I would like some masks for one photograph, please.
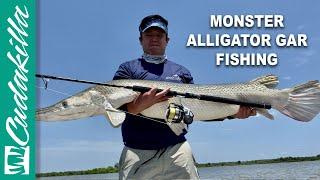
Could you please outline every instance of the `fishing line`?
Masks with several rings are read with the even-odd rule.
[[[60,94],[64,95],[68,97],[73,96],[71,95],[66,93],[56,90],[46,87],[35,86],[38,87],[36,88],[47,90]]]
[[[166,95],[169,96],[182,96],[186,98],[189,98],[201,100],[215,102],[230,104],[233,104],[245,106],[259,108],[267,109],[271,109],[271,105],[269,104],[262,104],[246,102],[240,101],[233,99],[215,96],[205,95],[201,94],[187,93],[189,92],[183,93],[179,92],[170,90]],[[36,74],[35,76],[39,78],[45,78],[59,80],[74,82],[80,83],[91,84],[106,86],[113,87],[131,89],[131,90],[143,93],[148,91],[152,88],[148,87],[138,86],[127,86],[117,85],[105,83],[90,81],[73,79],[69,78],[59,77],[55,76],[47,75]],[[157,93],[163,91],[163,89],[157,89]]]
[[[162,121],[147,117],[142,115],[130,113],[130,112],[122,110],[120,110],[116,109],[121,112],[130,114],[131,115],[144,118],[152,121],[164,124],[169,125],[165,122],[162,122]]]
[[[44,88],[47,89],[49,81],[49,79],[45,78],[41,78],[45,86]]]
[[[258,108],[271,109],[271,105],[267,104],[261,104],[246,102],[236,100],[222,97],[191,93],[187,92],[184,93],[176,91],[170,91],[165,95],[170,96],[180,96],[185,98],[189,98],[207,101],[223,103],[230,104],[242,105],[245,106]],[[40,78],[44,81],[43,82],[45,85],[44,89],[47,89],[52,91],[58,93],[68,96],[72,96],[71,95],[51,89],[48,89],[48,79],[60,80],[74,82],[81,83],[98,85],[112,87],[131,89],[131,90],[142,93],[147,92],[151,89],[150,87],[138,86],[127,86],[111,84],[98,82],[82,80],[67,78],[48,75],[46,75],[36,74],[36,77]],[[120,112],[122,112],[130,114],[138,117],[142,117],[156,122],[166,124],[171,122],[164,122],[151,118],[130,113],[130,112],[118,110]],[[157,89],[157,93],[164,91],[161,89]]]
[[[141,117],[152,121],[164,124],[168,125],[166,124],[168,123],[164,122],[151,118],[147,117],[142,115],[136,114],[131,113],[127,111],[116,109],[120,112],[126,113],[137,117]],[[64,95],[68,97],[72,96],[72,95],[59,91],[49,88],[48,88],[47,84],[45,87],[36,86],[36,88],[47,90],[60,94]],[[45,82],[44,80],[43,82]]]

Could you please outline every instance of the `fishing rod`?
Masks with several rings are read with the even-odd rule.
[[[166,95],[169,96],[181,96],[185,98],[190,98],[202,100],[206,101],[217,102],[222,103],[239,105],[257,108],[270,109],[271,109],[271,105],[269,104],[262,104],[245,102],[232,99],[214,96],[197,94],[191,93],[183,93],[175,91],[170,90]],[[104,86],[121,88],[130,89],[137,92],[143,93],[147,92],[151,89],[150,87],[138,86],[129,86],[115,85],[111,84],[92,81],[74,79],[70,78],[60,77],[50,75],[36,74],[35,76],[38,78],[45,78],[49,79],[66,81],[73,82],[98,85]],[[157,93],[163,91],[163,89],[157,89]]]

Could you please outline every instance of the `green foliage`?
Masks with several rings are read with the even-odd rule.
[[[275,159],[268,159],[258,160],[244,161],[228,162],[210,163],[205,163],[201,164],[197,163],[196,166],[199,168],[205,167],[224,166],[228,166],[243,165],[262,164],[276,163],[287,162],[294,162],[309,161],[313,161],[320,160],[320,154],[316,156],[304,157],[282,157]]]
[[[113,166],[109,166],[105,168],[96,168],[88,170],[82,171],[74,171],[58,172],[42,173],[36,174],[37,177],[41,177],[58,176],[67,176],[78,175],[95,174],[100,174],[113,173],[117,173],[118,171],[118,166],[112,167]]]

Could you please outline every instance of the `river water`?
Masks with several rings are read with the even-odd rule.
[[[224,180],[233,179],[246,180],[257,179],[276,180],[280,179],[289,180],[320,180],[320,161],[310,161],[306,162],[279,163],[269,164],[248,165],[234,166],[213,167],[205,168],[200,168],[199,170],[200,178],[203,179],[218,180],[222,179]],[[73,176],[48,177],[38,178],[41,180],[87,180],[110,179],[118,179],[118,173],[113,173],[111,174],[85,175]]]

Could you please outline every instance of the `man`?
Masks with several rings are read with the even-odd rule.
[[[168,100],[166,94],[169,90],[169,88],[157,93],[156,86],[145,93],[141,93],[135,100],[121,107],[121,109],[127,111],[126,118],[122,126],[122,131],[123,141],[125,146],[122,152],[119,164],[120,170],[119,175],[120,179],[199,179],[199,177],[191,150],[190,146],[186,140],[185,136],[186,132],[178,136],[169,128],[166,124],[152,121],[139,115],[140,112],[156,103]],[[167,57],[165,53],[166,47],[169,41],[168,32],[168,21],[159,15],[151,15],[144,18],[141,22],[139,27],[140,35],[139,40],[144,53],[141,58],[123,63],[115,74],[114,79],[137,79],[150,80],[169,81],[179,83],[193,83],[193,79],[190,73],[186,68],[171,61]],[[255,115],[255,111],[245,107],[241,107],[239,111],[235,116],[237,118],[246,118],[251,115]]]

